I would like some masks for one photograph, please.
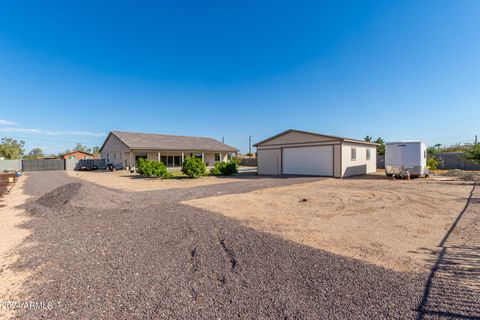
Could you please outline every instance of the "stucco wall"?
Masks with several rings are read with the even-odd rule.
[[[349,176],[362,175],[376,171],[376,146],[371,146],[344,142],[342,145],[342,176],[346,177]],[[351,160],[351,147],[356,148],[356,160]],[[366,160],[367,149],[370,149],[370,160]]]
[[[110,135],[103,148],[101,152],[101,159],[107,160],[107,163],[111,163],[116,165],[120,163],[123,167],[123,161],[125,152],[129,152],[129,148],[114,135]]]

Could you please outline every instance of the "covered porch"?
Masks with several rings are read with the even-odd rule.
[[[149,160],[160,161],[165,164],[169,168],[180,168],[185,158],[190,157],[196,157],[200,159],[208,166],[213,166],[217,162],[224,162],[228,160],[228,155],[231,153],[225,152],[195,151],[162,151],[140,150],[133,150],[130,152],[125,152],[124,161],[124,167],[135,167],[136,162],[140,157]]]

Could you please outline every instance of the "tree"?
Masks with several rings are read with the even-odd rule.
[[[25,158],[32,159],[38,159],[44,157],[44,154],[41,148],[35,148],[31,150]]]
[[[437,154],[437,149],[434,147],[428,147],[427,150],[427,154],[430,156],[435,156],[433,155]]]
[[[100,147],[98,146],[96,146],[92,148],[91,151],[92,154],[96,154],[99,153],[100,149]]]
[[[434,145],[436,146],[435,147],[438,149],[441,149],[439,148],[443,145],[439,143],[438,143]]]
[[[80,143],[76,143],[75,147],[71,150],[72,149],[68,149],[63,153],[67,153],[75,151],[80,151],[88,153],[94,153],[88,146],[84,145],[83,144],[79,142]],[[96,148],[100,149],[97,147],[94,147],[93,150],[95,150]]]
[[[364,141],[371,142],[373,138],[372,137],[367,135],[368,136],[364,137]]]
[[[466,150],[464,154],[464,158],[469,161],[480,164],[480,144],[475,144],[470,147],[470,148]]]
[[[23,149],[25,142],[21,140],[22,141],[17,141],[16,139],[5,137],[4,136],[1,140],[0,147],[0,157],[4,157],[6,159],[19,159],[23,156],[24,152],[24,149]]]
[[[378,144],[377,149],[377,154],[383,156],[385,153],[385,141],[380,137],[378,137],[374,142]]]
[[[86,146],[81,144],[82,143],[77,143],[74,149],[72,150],[77,151],[89,152],[90,149]]]

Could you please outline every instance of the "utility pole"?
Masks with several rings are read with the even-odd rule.
[[[249,154],[252,154],[251,145],[251,140],[252,136],[250,134],[249,137]]]
[[[475,144],[476,146],[478,142],[478,138],[476,134],[475,136]]]

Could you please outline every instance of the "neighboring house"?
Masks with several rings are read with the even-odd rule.
[[[291,174],[300,175],[309,175],[335,177],[343,177],[371,173],[376,171],[376,144],[360,140],[338,137],[290,129],[253,145],[257,148],[258,174],[263,175]]]
[[[62,160],[63,159],[72,159],[76,160],[89,159],[94,159],[95,157],[94,155],[89,153],[77,150],[61,155]]]
[[[135,166],[136,161],[140,158],[161,161],[168,167],[178,167],[182,165],[183,161],[186,157],[197,157],[202,159],[207,165],[212,166],[214,163],[227,161],[229,154],[238,152],[238,150],[212,138],[157,134],[135,133],[131,132],[111,131],[100,149],[101,158],[106,160],[107,163],[122,167],[130,167]]]

